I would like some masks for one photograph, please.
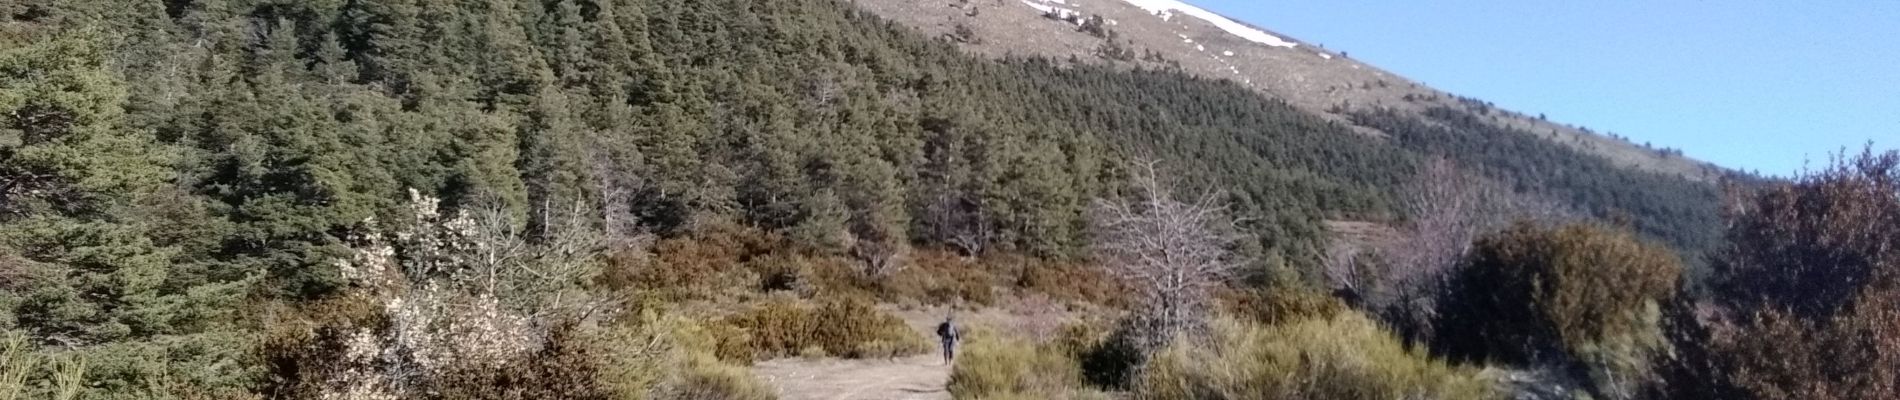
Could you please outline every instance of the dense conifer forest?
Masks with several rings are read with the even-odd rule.
[[[1230,85],[1166,72],[1120,71],[1034,59],[991,62],[964,56],[948,45],[922,39],[840,4],[823,1],[734,2],[472,2],[178,2],[127,7],[87,2],[39,2],[14,6],[8,39],[22,50],[15,60],[87,77],[85,103],[62,105],[101,113],[70,124],[140,134],[113,167],[140,170],[164,191],[168,210],[199,212],[188,258],[225,280],[264,270],[264,285],[294,298],[321,297],[337,284],[327,261],[363,221],[398,209],[408,189],[439,196],[451,207],[493,201],[520,215],[539,216],[577,204],[618,228],[678,235],[714,220],[789,233],[813,245],[834,246],[840,230],[861,241],[1006,250],[1057,258],[1075,255],[1083,240],[1081,210],[1088,199],[1113,189],[1120,160],[1138,156],[1179,161],[1192,187],[1226,187],[1259,231],[1263,250],[1288,259],[1312,259],[1321,240],[1317,222],[1326,218],[1392,219],[1387,190],[1407,174],[1414,157],[1404,150],[1358,135]]]
[[[1401,192],[1434,158],[1455,162],[1519,195],[1546,198],[1642,237],[1567,229],[1613,245],[1652,239],[1671,248],[1642,247],[1645,262],[1671,258],[1698,265],[1723,246],[1718,184],[1625,169],[1532,135],[1473,122],[1478,115],[1445,108],[1417,118],[1379,111],[1352,120],[1390,136],[1356,132],[1229,82],[1155,71],[1026,57],[998,61],[963,54],[951,41],[928,38],[833,0],[168,0],[162,2],[23,0],[0,5],[0,330],[15,358],[43,367],[0,371],[31,399],[73,391],[87,398],[318,398],[339,375],[374,364],[390,381],[362,387],[424,388],[436,398],[620,398],[605,393],[663,393],[642,376],[665,369],[608,373],[610,365],[688,365],[694,379],[739,380],[732,364],[806,349],[766,346],[762,328],[776,317],[846,320],[874,310],[857,298],[765,305],[718,321],[688,321],[667,310],[696,298],[686,287],[763,287],[761,290],[866,292],[871,300],[959,299],[982,303],[993,286],[1055,291],[1092,260],[1091,202],[1136,191],[1128,186],[1133,160],[1156,160],[1182,193],[1218,193],[1247,239],[1235,249],[1247,261],[1232,292],[1308,292],[1323,279],[1331,238],[1323,222],[1410,220]],[[379,334],[402,332],[409,309],[372,300],[460,289],[538,332],[528,353],[536,361],[464,369],[399,369],[420,362],[425,345],[392,339],[390,347],[418,348],[392,359],[326,362],[325,355],[355,348],[351,328]],[[547,286],[510,286],[448,268],[512,243],[520,259],[572,269],[521,269]],[[911,297],[894,270],[949,271],[934,265],[1011,264]],[[671,337],[680,353],[601,356],[586,349]],[[873,337],[900,350],[828,347],[835,354],[906,352],[882,331],[829,332],[824,337]],[[1379,329],[1359,316],[1283,329]],[[570,305],[577,298],[613,298],[614,311]],[[740,265],[743,284],[723,285],[721,265]],[[1116,305],[1103,296],[1075,290],[1077,300]],[[1427,364],[1428,377],[1466,373]],[[1242,327],[1219,331],[1232,337],[1255,337]],[[377,275],[379,265],[402,271],[399,278]]]

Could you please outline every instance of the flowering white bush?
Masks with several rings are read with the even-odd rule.
[[[440,213],[439,200],[411,191],[411,219],[385,238],[372,234],[358,239],[351,257],[339,261],[339,270],[351,284],[377,301],[387,325],[356,327],[346,341],[339,362],[350,367],[325,379],[324,399],[370,400],[403,398],[429,379],[459,369],[491,370],[530,354],[548,341],[549,330],[559,321],[583,319],[609,305],[589,295],[583,285],[599,273],[599,257],[605,241],[575,218],[550,221],[532,241],[511,215],[498,207],[460,212],[446,217]],[[376,221],[364,224],[376,229]]]

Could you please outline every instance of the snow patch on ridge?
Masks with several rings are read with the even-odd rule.
[[[1071,9],[1052,6],[1045,3],[1067,4],[1066,0],[1019,0],[1024,4],[1033,8],[1045,15],[1052,15],[1058,18],[1067,18],[1072,16],[1081,17],[1082,13]]]
[[[1194,6],[1178,0],[1121,0],[1143,9],[1165,21],[1172,19],[1176,12],[1204,20],[1229,33],[1250,41],[1270,46],[1291,48],[1297,46],[1297,44],[1221,16],[1217,14]],[[1030,0],[1022,0],[1026,3]]]

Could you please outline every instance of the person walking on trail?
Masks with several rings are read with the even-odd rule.
[[[960,339],[960,333],[954,319],[954,313],[947,314],[943,322],[941,322],[937,328],[937,334],[940,339],[942,347],[945,366],[954,362],[955,352],[955,347]]]

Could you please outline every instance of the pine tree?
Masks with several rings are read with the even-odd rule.
[[[0,294],[0,327],[23,330],[36,344],[77,349],[79,357],[99,361],[87,380],[95,398],[138,398],[157,373],[198,383],[245,379],[233,362],[241,351],[233,336],[216,333],[230,317],[243,282],[201,282],[202,277],[173,273],[181,249],[163,242],[159,231],[171,227],[163,217],[191,204],[172,196],[177,149],[159,143],[149,131],[126,129],[122,109],[127,97],[123,83],[109,72],[103,45],[96,35],[79,34],[50,38],[22,48],[0,50],[0,114],[10,116],[0,123],[0,132],[18,132],[17,142],[0,147],[0,205],[0,254],[16,254],[27,270],[25,282],[8,282],[7,294]]]

